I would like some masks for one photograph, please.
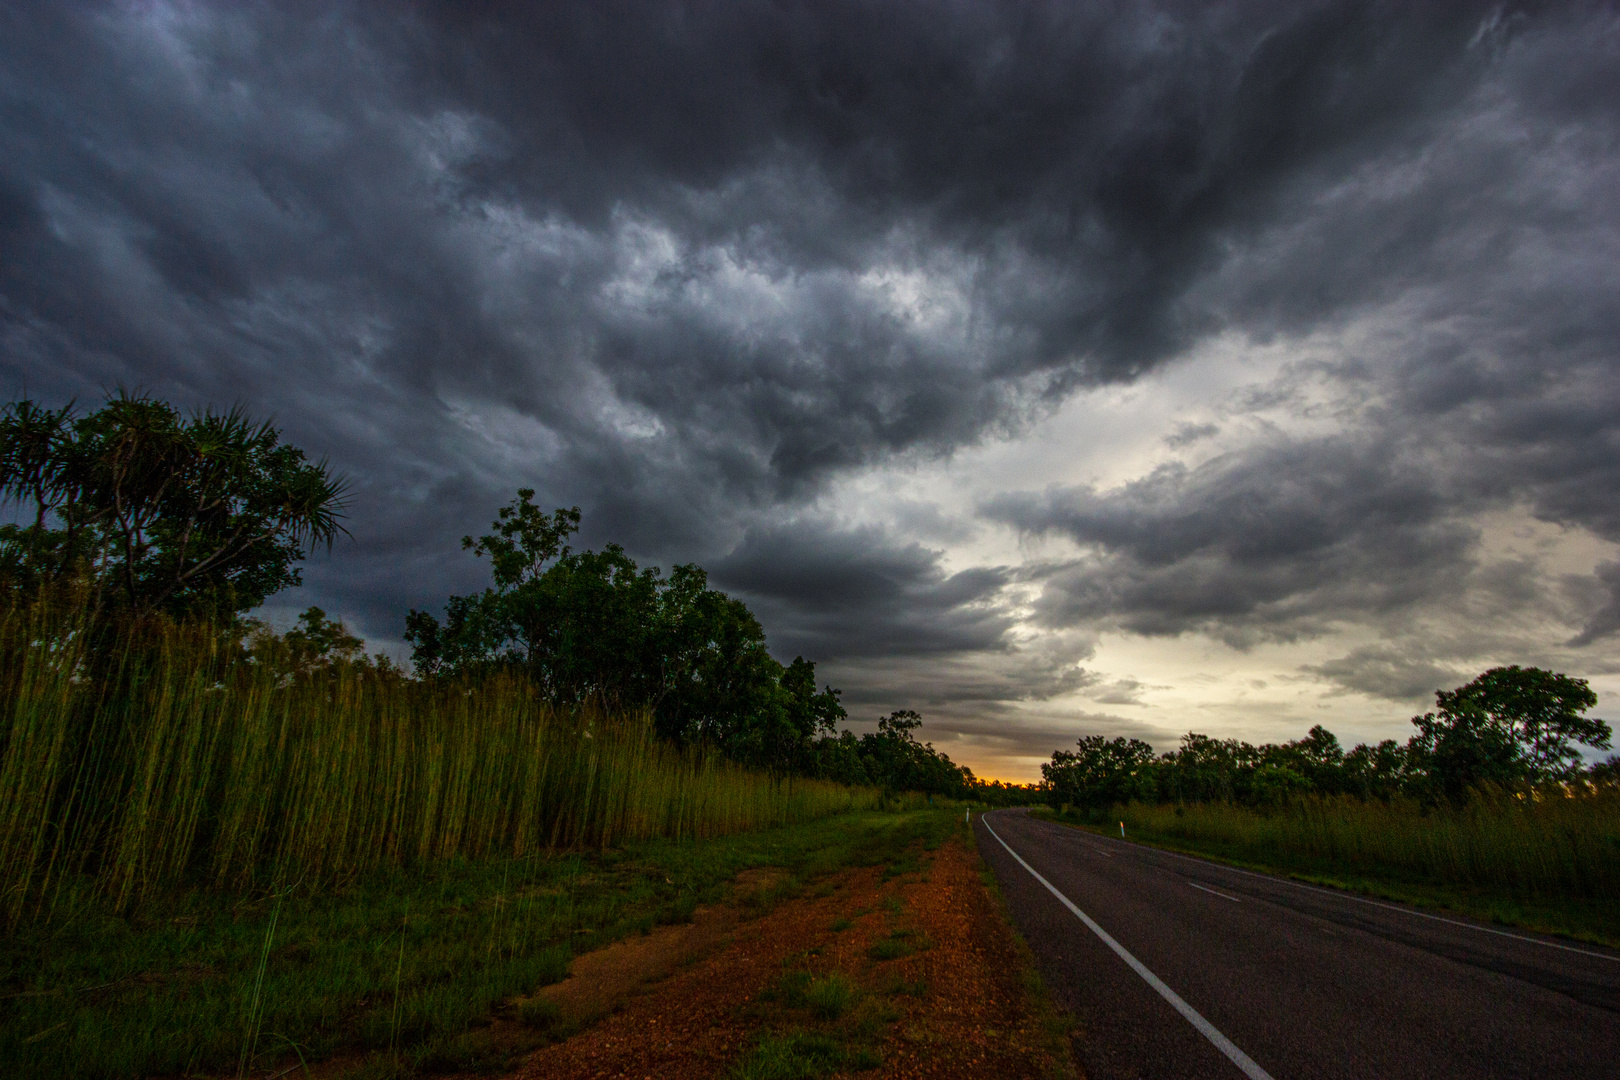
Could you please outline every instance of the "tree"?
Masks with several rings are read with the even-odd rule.
[[[1183,736],[1179,750],[1167,758],[1169,793],[1175,800],[1233,802],[1243,793],[1242,781],[1260,762],[1261,752],[1251,744],[1234,739],[1217,739],[1197,733],[1190,732]]]
[[[1408,765],[1427,794],[1462,800],[1469,790],[1486,783],[1506,787],[1568,779],[1577,772],[1581,756],[1576,744],[1609,750],[1613,732],[1607,722],[1582,715],[1597,702],[1586,680],[1538,669],[1515,666],[1492,668],[1465,686],[1436,693],[1437,710],[1412,719],[1419,732],[1408,743]]]
[[[119,391],[99,410],[80,416],[73,404],[52,411],[24,399],[0,411],[0,497],[22,508],[31,521],[0,527],[0,574],[25,587],[79,576],[91,586],[93,608],[109,603],[140,613],[159,610],[178,616],[230,617],[256,606],[273,593],[300,582],[297,563],[322,543],[329,547],[343,530],[344,483],[323,462],[310,463],[301,450],[280,443],[280,433],[268,422],[253,422],[239,406],[221,414],[208,410],[184,416],[168,403]]]
[[[239,620],[233,628],[242,635],[243,655],[254,663],[265,665],[290,680],[310,680],[327,676],[340,668],[385,678],[400,678],[403,674],[385,654],[365,655],[363,640],[351,632],[341,620],[329,618],[321,608],[312,606],[299,615],[293,627],[279,635],[264,621],[251,618]]]
[[[955,796],[963,794],[967,788],[969,775],[929,743],[919,743],[913,734],[923,721],[915,710],[902,709],[878,720],[878,731],[861,736],[859,746],[872,782],[894,791],[908,791]]]
[[[1271,765],[1289,770],[1306,781],[1306,787],[1322,794],[1340,794],[1345,788],[1345,753],[1336,736],[1321,725],[1314,725],[1305,738],[1292,741],[1282,747],[1265,747]]]
[[[1118,737],[1110,741],[1099,735],[1079,738],[1076,752],[1056,751],[1051,762],[1041,766],[1050,800],[1056,805],[1068,804],[1089,809],[1101,808],[1138,797],[1140,782],[1146,769],[1156,759],[1152,747],[1141,740]]]
[[[673,741],[711,745],[738,760],[776,769],[810,768],[809,740],[844,717],[836,689],[815,690],[814,664],[799,657],[786,669],[769,654],[763,628],[744,603],[709,587],[706,572],[692,564],[676,565],[666,579],[657,567],[640,568],[616,543],[597,551],[574,552],[565,542],[579,528],[579,508],[544,513],[533,502],[534,490],[522,488],[512,503],[500,509],[489,535],[463,538],[463,548],[491,561],[492,585],[481,593],[448,598],[443,623],[429,613],[411,610],[406,631],[418,673],[427,676],[473,673],[500,666],[520,669],[555,702],[570,706],[593,700],[614,708],[651,711],[660,734]]]
[[[1407,784],[1414,794],[1432,802],[1443,798],[1457,805],[1465,802],[1473,791],[1485,786],[1509,789],[1522,786],[1530,777],[1519,747],[1510,734],[1492,723],[1478,710],[1443,711],[1412,718],[1419,731],[1407,744],[1407,759],[1411,773]]]
[[[1399,792],[1406,774],[1407,764],[1406,748],[1393,739],[1386,739],[1375,745],[1359,744],[1345,755],[1343,764],[1345,789],[1365,800],[1377,798],[1387,801]]]
[[[299,673],[305,673],[337,663],[355,663],[364,657],[364,641],[352,633],[341,620],[330,620],[321,608],[312,606],[299,615],[296,625],[282,636],[288,650],[291,664]]]

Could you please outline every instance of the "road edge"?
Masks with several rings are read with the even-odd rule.
[[[978,878],[990,899],[998,918],[1013,942],[1018,964],[1017,977],[1024,999],[1024,1004],[1036,1021],[1049,1068],[1047,1074],[1050,1080],[1085,1080],[1086,1075],[1075,1058],[1073,1040],[1085,1038],[1084,1031],[1075,1017],[1058,1006],[1039,971],[1034,952],[1016,926],[998,880],[979,849],[976,832],[970,826],[968,846],[975,858]]]
[[[1130,837],[1126,842],[1206,861],[1235,869],[1257,873],[1356,896],[1391,902],[1430,912],[1444,912],[1451,916],[1476,922],[1485,927],[1500,926],[1570,942],[1620,950],[1620,935],[1610,937],[1597,932],[1573,933],[1533,920],[1514,921],[1495,917],[1469,905],[1452,906],[1434,897],[1408,891],[1399,883],[1383,883],[1364,878],[1362,885],[1352,883],[1353,879],[1328,877],[1224,856],[1157,838]],[[1048,812],[1031,816],[1058,826],[1113,840],[1120,840],[1108,829],[1060,819]]]

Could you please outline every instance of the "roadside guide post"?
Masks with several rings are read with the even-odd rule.
[[[1125,829],[1124,822],[1120,821],[1119,823],[1121,838],[1125,840]]]

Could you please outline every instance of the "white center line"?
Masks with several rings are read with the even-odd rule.
[[[1228,895],[1198,884],[1199,883],[1189,881],[1186,883],[1195,888],[1210,894],[1235,902],[1242,902],[1239,898]]]
[[[1251,1080],[1274,1080],[1270,1075],[1220,1032],[1119,943],[1012,849],[994,830],[986,816],[980,819],[987,830],[1015,860],[1062,903],[1232,1062]]]

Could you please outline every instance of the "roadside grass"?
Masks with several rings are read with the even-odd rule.
[[[1583,796],[1536,799],[1482,798],[1460,809],[1342,799],[1314,800],[1266,813],[1235,806],[1130,804],[1098,815],[1035,813],[1112,837],[1122,819],[1129,839],[1254,870],[1560,936],[1620,948],[1620,793],[1601,792]]]
[[[785,825],[883,804],[880,791],[755,771],[657,738],[649,715],[554,709],[530,682],[507,673],[471,680],[411,681],[391,669],[347,662],[299,674],[272,654],[245,658],[236,643],[205,627],[151,620],[106,628],[88,624],[83,609],[52,598],[22,604],[13,593],[0,602],[0,924],[68,918],[98,907],[129,913],[177,888],[198,884],[246,895],[349,887],[381,870],[418,867],[447,858],[511,859],[558,848],[611,846],[660,837],[698,839]]]
[[[931,947],[928,937],[911,928],[900,928],[891,931],[884,937],[873,943],[867,950],[867,955],[870,959],[881,962],[903,958],[925,950]]]
[[[1054,1000],[1041,974],[1033,952],[1013,921],[1003,893],[993,872],[981,860],[979,876],[1012,940],[1017,960],[1017,973],[1026,1006],[1034,1016],[1044,1058],[1046,1075],[1052,1080],[1076,1080],[1083,1075],[1075,1062],[1074,1042],[1085,1037],[1073,1016],[1063,1011]]]
[[[322,893],[172,889],[149,895],[122,915],[87,907],[70,918],[14,924],[0,945],[0,1075],[82,1078],[175,1074],[260,1075],[340,1055],[354,1058],[356,1075],[378,1078],[503,1068],[515,1053],[566,1034],[548,1005],[525,995],[564,976],[573,956],[665,923],[688,921],[697,905],[727,900],[737,873],[761,867],[781,867],[783,878],[749,903],[774,903],[844,867],[883,865],[951,835],[953,810],[861,811],[784,827],[699,840],[641,839],[607,851],[540,852],[518,858],[446,858],[414,868],[380,867]],[[848,1023],[870,1007],[852,985],[824,978],[794,1007],[810,1025]],[[830,1061],[817,1042],[784,1035],[761,1052],[761,1062]],[[514,1020],[523,1037],[491,1040],[481,1029],[497,1014]]]
[[[748,1009],[762,1024],[754,1046],[727,1073],[729,1080],[796,1080],[823,1076],[833,1072],[857,1072],[875,1068],[882,1063],[877,1047],[887,1026],[899,1020],[899,1014],[885,1007],[881,999],[865,992],[846,975],[836,970],[819,976],[800,966],[784,972]]]
[[[803,1080],[839,1072],[863,1071],[876,1068],[882,1062],[873,1051],[864,1047],[851,1047],[847,1041],[824,1033],[800,1030],[769,1032],[760,1038],[753,1050],[727,1074],[730,1080]]]
[[[875,992],[847,973],[838,970],[814,971],[820,948],[788,959],[788,969],[747,1008],[760,1027],[755,1044],[726,1074],[727,1080],[796,1080],[871,1070],[883,1064],[879,1048],[891,1027],[904,1015],[890,1002],[900,995],[921,999],[929,994],[926,980],[890,975]],[[932,852],[953,836],[968,844],[972,839],[952,808],[932,810],[905,834],[894,833],[881,848],[862,842],[860,865],[884,865],[881,881],[925,881]],[[908,926],[894,924],[906,913],[900,897],[890,894],[881,905],[892,928],[864,954],[875,963],[906,957],[931,947],[926,935]],[[830,931],[839,933],[854,927],[854,920],[872,912],[862,908],[831,923]]]
[[[927,934],[910,924],[910,912],[900,896],[890,893],[876,909],[864,908],[852,914],[857,918],[881,910],[888,927],[864,952],[865,963],[859,980],[836,970],[816,970],[825,963],[819,948],[789,959],[787,969],[746,1008],[760,1028],[751,1049],[725,1074],[726,1080],[808,1080],[825,1076],[857,1074],[883,1066],[885,1045],[908,1014],[917,1017],[920,1002],[925,1013],[932,993],[928,980],[900,965],[888,965],[934,947]],[[992,875],[980,864],[980,876],[1015,948],[1022,1007],[1034,1015],[1038,1062],[1051,1080],[1073,1080],[1078,1076],[1070,1040],[1075,1031],[1073,1019],[1057,1010],[1040,978],[1033,955],[1014,929]],[[971,852],[974,836],[954,813],[945,828],[891,857],[881,880],[927,881],[928,853],[953,834]],[[852,921],[844,917],[831,925],[834,931],[850,928]]]

